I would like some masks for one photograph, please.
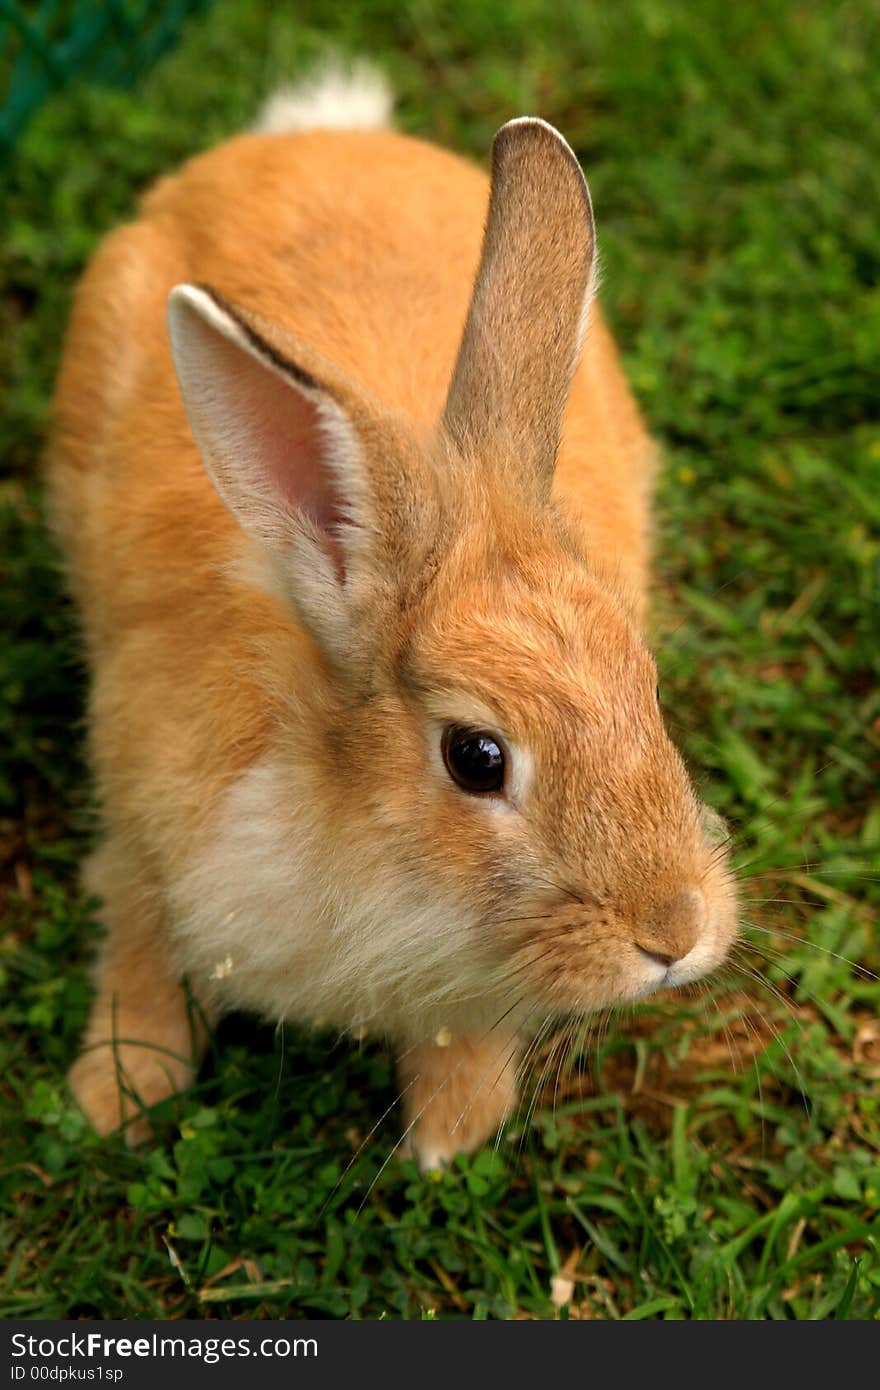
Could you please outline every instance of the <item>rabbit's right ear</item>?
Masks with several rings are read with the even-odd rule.
[[[172,353],[190,425],[214,488],[243,528],[267,553],[281,586],[329,657],[344,660],[352,641],[354,608],[365,602],[399,564],[394,549],[408,543],[407,519],[397,503],[403,466],[398,435],[390,418],[369,395],[312,349],[226,301],[207,287],[183,284],[170,292],[168,312]]]
[[[501,448],[520,463],[545,498],[549,493],[566,401],[581,345],[593,279],[594,227],[589,192],[577,160],[563,137],[551,126],[535,117],[512,120],[500,129],[493,144],[491,195],[480,264],[443,418],[444,427],[460,449],[475,458]]]

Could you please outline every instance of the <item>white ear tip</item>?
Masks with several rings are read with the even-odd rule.
[[[539,116],[524,115],[507,120],[500,128],[497,134],[517,128],[538,128],[550,133],[566,143],[557,128]]]
[[[199,290],[196,286],[186,283],[181,283],[173,287],[167,296],[167,318],[169,330],[173,337],[175,329],[180,325],[187,315],[188,311],[204,314],[204,292]]]
[[[562,147],[577,162],[573,151],[565,138],[557,128],[542,118],[535,116],[520,116],[510,120],[500,127],[495,136],[495,141],[527,137],[529,135],[537,135],[546,138]]]
[[[172,346],[175,351],[182,346],[195,318],[213,329],[229,340],[240,341],[240,331],[228,307],[224,303],[221,297],[208,287],[185,282],[172,287],[167,300],[167,323]]]
[[[183,282],[174,286],[169,293],[168,298],[169,304],[191,303],[205,293],[195,285]]]
[[[208,312],[215,302],[209,293],[203,288],[191,283],[183,282],[174,286],[168,294],[167,304],[169,316],[176,315],[182,310],[189,309],[204,315]]]

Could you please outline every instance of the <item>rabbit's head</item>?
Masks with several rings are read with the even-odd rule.
[[[542,121],[524,120],[505,125],[494,143],[491,199],[482,257],[443,416],[431,433],[386,407],[310,348],[203,287],[178,286],[170,300],[171,344],[193,432],[218,493],[271,568],[275,593],[291,605],[317,646],[314,686],[320,693],[308,795],[325,797],[323,819],[352,857],[338,901],[353,901],[361,875],[372,877],[373,935],[361,923],[353,961],[438,1001],[469,997],[517,1007],[585,1011],[639,998],[659,987],[692,981],[721,962],[735,934],[735,896],[722,836],[700,803],[663,723],[655,670],[624,593],[596,571],[586,543],[550,495],[563,413],[586,322],[594,265],[593,223],[587,187],[568,145]],[[442,924],[427,931],[419,900],[441,904]],[[292,763],[287,781],[294,800],[303,782]]]

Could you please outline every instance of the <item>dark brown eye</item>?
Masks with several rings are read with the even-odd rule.
[[[463,789],[473,794],[485,794],[499,791],[503,788],[505,773],[505,760],[500,742],[495,735],[487,731],[475,730],[453,725],[445,730],[442,742],[442,753],[447,770],[454,781]]]

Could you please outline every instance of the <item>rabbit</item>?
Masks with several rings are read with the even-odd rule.
[[[644,634],[655,454],[594,297],[596,252],[590,193],[564,137],[538,117],[511,119],[494,137],[490,180],[467,160],[389,127],[383,87],[281,94],[259,127],[194,158],[148,191],[137,219],[105,238],[78,288],[57,387],[48,458],[48,504],[81,620],[90,675],[89,748],[102,815],[101,839],[84,873],[107,927],[83,1049],[69,1072],[74,1096],[97,1131],[149,1135],[149,1107],[191,1083],[213,1024],[228,1010],[389,1041],[397,1053],[407,1149],[428,1169],[481,1145],[514,1110],[523,1048],[549,1018],[581,1016],[698,979],[722,961],[736,934],[736,890],[726,845],[668,736]]]

